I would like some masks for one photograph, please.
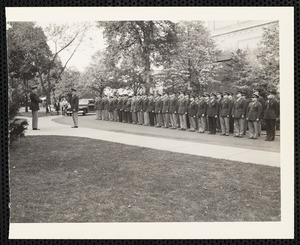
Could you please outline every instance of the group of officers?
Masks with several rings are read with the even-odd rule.
[[[225,92],[207,93],[197,97],[195,94],[182,92],[157,94],[155,97],[152,93],[148,94],[141,94],[130,96],[128,94],[116,95],[97,97],[95,103],[96,119],[110,121],[129,123],[146,126],[159,127],[182,130],[189,130],[191,132],[205,133],[207,130],[209,134],[215,135],[218,131],[223,136],[229,136],[230,133],[234,134],[234,137],[243,138],[248,126],[249,132],[249,139],[257,139],[261,133],[261,119],[265,120],[267,133],[265,141],[274,141],[275,137],[275,133],[276,121],[279,117],[279,102],[275,97],[277,92],[269,91],[266,99],[262,98],[257,91],[253,92],[251,99],[246,99],[246,94],[242,91],[236,91],[236,99],[233,98],[234,94],[230,92]]]

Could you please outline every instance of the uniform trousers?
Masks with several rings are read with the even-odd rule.
[[[98,108],[96,111],[96,119],[99,119],[100,117],[100,110]]]
[[[118,120],[118,111],[116,110],[114,110],[113,115],[114,121],[117,122]]]
[[[165,113],[163,114],[164,118],[164,126],[168,128],[169,126],[169,120],[170,122],[169,118],[170,120],[169,113]]]
[[[221,129],[222,129],[220,120],[221,116],[220,118],[219,115],[216,121],[216,127],[219,132]]]
[[[32,111],[32,128],[34,129],[38,128],[38,111]]]
[[[244,123],[245,119],[243,118],[234,118],[234,127],[235,135],[240,135],[240,136],[244,134]]]
[[[186,129],[187,127],[187,125],[186,114],[179,114],[180,128],[182,129]]]
[[[122,120],[123,118],[122,122],[127,122],[126,112],[123,110],[122,113]]]
[[[177,114],[173,113],[169,115],[171,116],[170,117],[172,128],[177,128],[178,124],[177,119]]]
[[[155,113],[153,112],[149,112],[149,122],[150,126],[154,126],[155,125],[154,122]]]
[[[258,121],[258,136],[262,135],[261,134],[261,121],[262,120]]]
[[[254,120],[250,120],[248,121],[249,133],[249,137],[252,138],[257,138],[258,136],[258,121]]]
[[[276,126],[276,119],[265,119],[266,125],[267,140],[268,139],[273,139],[275,138]]]
[[[244,130],[243,134],[246,135],[247,127],[247,120],[244,120]]]
[[[104,109],[103,112],[104,118],[103,116],[104,120],[109,120],[109,113],[107,109]]]
[[[132,112],[132,123],[136,124],[137,122],[137,112]]]
[[[102,111],[104,110],[99,110],[99,119],[102,120]]]
[[[150,122],[149,121],[149,113],[150,112],[146,111],[144,113],[144,124],[148,126]]]
[[[130,111],[126,112],[126,122],[131,123],[132,123],[132,112],[128,112]]]
[[[234,133],[234,118],[230,117],[229,122],[229,133]]]
[[[78,126],[78,112],[74,112],[73,110],[72,115],[74,126]]]
[[[109,120],[112,121],[113,121],[114,117],[113,119],[113,111],[109,111]]]
[[[230,128],[229,121],[230,121],[229,117],[220,117],[220,122],[222,133],[223,134],[224,134],[228,135],[229,133],[229,126]]]
[[[211,132],[209,133],[216,134],[216,123],[217,121],[215,117],[208,117],[209,126],[209,130]]]
[[[205,132],[207,123],[206,120],[206,116],[202,116],[198,118],[199,132]]]
[[[188,115],[186,114],[185,118],[186,116],[186,128],[190,128],[190,121]]]
[[[119,122],[122,122],[123,120],[123,112],[120,110],[118,110],[118,116]]]
[[[144,123],[143,112],[144,111],[138,111],[137,114],[138,120],[138,124],[141,125]]]
[[[156,113],[156,126],[157,126],[161,127],[162,125],[162,114],[160,113]]]
[[[190,125],[190,130],[195,130],[196,128],[196,117],[189,117]]]

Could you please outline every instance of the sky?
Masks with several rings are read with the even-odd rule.
[[[81,44],[72,58],[68,63],[67,67],[70,68],[75,68],[82,73],[89,64],[91,60],[92,55],[96,53],[97,51],[102,50],[104,49],[105,45],[102,33],[102,30],[98,28],[95,26],[95,22],[88,22],[90,23],[90,27],[85,36],[85,39]],[[63,64],[65,63],[70,56],[72,52],[72,50],[63,50],[59,55],[60,59],[61,59]],[[50,23],[44,22],[37,22],[37,26],[42,26],[43,28]],[[54,50],[54,46],[49,42],[48,42],[50,49]],[[58,24],[60,23],[56,23],[54,24]]]

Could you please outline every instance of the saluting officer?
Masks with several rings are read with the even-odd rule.
[[[248,121],[249,133],[249,139],[257,139],[258,135],[258,123],[260,120],[262,110],[262,106],[259,101],[258,103],[258,98],[259,96],[255,94],[253,94],[252,97],[252,102],[249,103],[247,110],[247,115],[246,120]]]
[[[32,91],[30,94],[31,105],[30,108],[32,111],[32,129],[35,130],[39,130],[38,127],[38,112],[40,108],[39,107],[39,103],[43,102],[41,101],[37,95],[37,85],[35,85],[31,87]]]
[[[244,121],[246,116],[247,104],[245,100],[243,99],[242,98],[242,91],[237,91],[237,99],[233,105],[232,114],[233,119],[234,117],[234,129],[235,133],[234,137],[236,137],[243,138],[244,130]]]
[[[216,94],[215,93],[211,93],[211,97],[208,103],[207,109],[207,113],[209,125],[209,134],[211,134],[215,135],[216,133],[216,122],[218,115],[218,106],[216,98]]]
[[[77,95],[76,96],[76,91],[78,91],[74,88],[70,89],[72,90],[71,105],[72,115],[74,126],[73,124],[72,128],[78,128],[78,117],[79,103],[79,99]]]
[[[229,136],[229,129],[230,127],[229,122],[232,108],[232,104],[230,100],[228,98],[229,93],[228,92],[224,92],[223,95],[223,100],[221,101],[220,110],[220,123],[222,132],[221,135]]]
[[[276,92],[274,91],[270,91],[267,96],[266,107],[264,114],[264,118],[266,123],[266,129],[267,135],[265,141],[274,141],[275,137],[276,127],[276,119],[279,118],[279,104],[274,97],[276,94]]]
[[[200,100],[198,104],[197,115],[198,119],[199,131],[197,132],[202,133],[204,133],[206,128],[206,124],[207,108],[207,101],[206,96],[209,100],[210,95],[208,94],[206,95],[202,94]]]

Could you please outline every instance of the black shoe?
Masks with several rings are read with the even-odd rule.
[[[265,141],[269,141],[271,139],[267,138],[266,137]]]
[[[239,135],[234,135],[234,137],[239,137]]]
[[[39,130],[41,129],[33,128],[33,130]]]
[[[73,126],[70,128],[78,128],[78,126]]]
[[[242,138],[243,138],[243,135],[240,135],[237,137]]]
[[[220,136],[225,136],[225,134],[220,134]]]

